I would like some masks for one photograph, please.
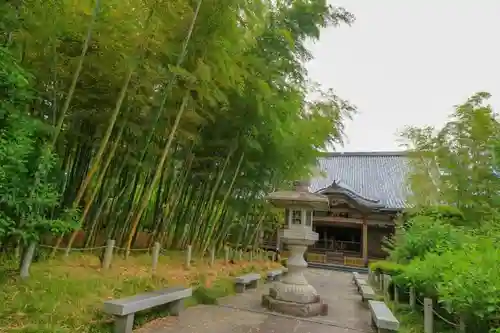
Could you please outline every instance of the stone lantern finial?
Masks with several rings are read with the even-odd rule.
[[[310,180],[296,180],[298,181],[294,181],[293,186],[294,184],[294,190],[297,192],[305,192],[309,193]]]

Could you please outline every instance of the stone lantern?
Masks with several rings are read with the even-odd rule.
[[[310,285],[302,273],[307,267],[307,263],[304,259],[304,254],[308,247],[318,241],[318,234],[312,230],[313,210],[328,210],[329,199],[323,195],[309,193],[309,182],[301,181],[296,182],[294,191],[279,191],[270,194],[267,198],[274,206],[285,209],[285,223],[288,227],[280,231],[280,239],[287,244],[291,254],[288,260],[288,274],[284,276],[282,280],[275,283],[269,290],[269,295],[263,295],[262,304],[272,310],[292,315],[308,317],[318,315],[326,315],[328,306],[320,300],[320,297],[314,287]]]

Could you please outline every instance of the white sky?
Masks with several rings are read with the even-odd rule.
[[[352,121],[347,123],[346,133],[348,137],[344,147],[337,147],[338,151],[371,151],[400,150],[397,133],[406,125],[422,126],[426,125],[441,126],[453,110],[453,105],[460,104],[477,91],[487,91],[493,95],[490,103],[500,112],[500,42],[498,38],[500,31],[500,0],[436,0],[337,0],[330,3],[346,8],[356,16],[356,21],[352,27],[329,28],[322,31],[321,40],[311,47],[315,59],[308,64],[310,77],[324,86],[334,88],[339,96],[350,101],[358,107],[359,112]]]

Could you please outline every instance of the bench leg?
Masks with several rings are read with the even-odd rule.
[[[179,316],[180,312],[184,309],[184,300],[182,299],[171,302],[171,303],[168,304],[168,310],[170,315],[175,316]]]
[[[239,283],[235,285],[235,289],[236,293],[244,293],[245,291],[245,284],[241,284]]]
[[[134,318],[134,313],[124,316],[115,316],[114,333],[132,333]]]
[[[250,281],[249,288],[257,288],[258,286],[258,280],[256,280],[251,282]]]

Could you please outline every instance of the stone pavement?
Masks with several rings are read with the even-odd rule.
[[[219,300],[219,305],[200,305],[186,309],[179,317],[167,317],[136,331],[142,333],[255,333],[259,332],[266,333],[342,333],[373,332],[370,323],[370,316],[366,305],[362,304],[361,299],[352,282],[350,273],[313,269],[307,269],[306,278],[316,288],[320,295],[329,305],[329,314],[325,316],[308,318],[296,318],[268,311],[260,306],[261,295],[268,292],[269,284],[263,285],[257,290],[249,291],[239,295],[227,297]]]

